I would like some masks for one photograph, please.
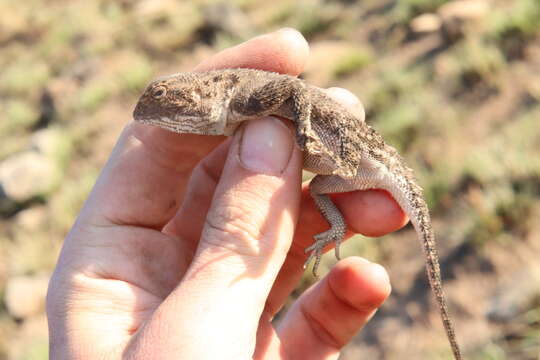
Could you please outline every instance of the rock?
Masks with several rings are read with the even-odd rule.
[[[135,8],[135,15],[142,17],[157,17],[163,14],[172,13],[170,12],[174,11],[177,5],[174,0],[144,0],[139,2]]]
[[[427,33],[436,32],[440,30],[442,25],[442,20],[437,14],[427,13],[419,16],[413,19],[410,24],[411,30],[415,33]]]
[[[66,136],[61,131],[56,128],[47,128],[39,130],[33,133],[30,144],[30,148],[44,155],[52,157],[60,153],[65,149],[66,143]]]
[[[489,9],[488,2],[485,0],[458,0],[454,1],[451,1],[445,4],[438,9],[438,14],[442,20],[442,26],[443,34],[447,41],[451,43],[455,42],[464,36],[464,30],[466,25],[484,18]]]
[[[10,40],[29,32],[32,28],[28,20],[25,15],[27,15],[21,9],[16,2],[0,2],[0,12],[5,14],[9,14],[9,16],[5,16],[0,23],[0,43],[6,43]]]
[[[57,181],[58,175],[58,168],[54,161],[44,154],[34,151],[26,151],[12,156],[0,163],[0,202],[6,201],[10,202],[19,203],[29,200],[35,197],[46,193],[51,190]]]
[[[462,20],[462,21],[479,19],[486,15],[489,10],[489,5],[487,1],[483,0],[457,0],[455,1],[451,1],[443,5],[439,8],[438,13],[443,20],[444,21],[448,21],[452,19]]]
[[[204,7],[202,12],[204,20],[199,32],[203,41],[208,44],[212,44],[216,39],[219,33],[223,33],[234,38],[243,39],[255,35],[248,17],[238,8],[229,2],[218,2],[216,3],[211,3]]]
[[[47,220],[47,211],[45,206],[35,206],[21,211],[15,216],[14,222],[19,229],[31,232],[40,230]]]
[[[22,203],[38,196],[44,195],[51,191],[58,183],[60,178],[62,166],[65,162],[70,150],[70,143],[67,137],[59,130],[55,128],[47,128],[35,132],[31,139],[29,150],[14,154],[0,163],[0,208],[5,209],[9,209],[12,204]]]
[[[25,319],[43,312],[45,305],[45,301],[49,279],[49,275],[39,274],[41,275],[25,276],[15,276],[10,278],[6,285],[4,300],[8,313],[13,317],[19,319]]]

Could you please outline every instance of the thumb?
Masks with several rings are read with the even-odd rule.
[[[182,282],[159,307],[140,336],[150,336],[156,349],[168,349],[166,354],[182,354],[184,358],[202,359],[231,358],[251,358],[254,351],[257,327],[269,292],[289,249],[293,236],[299,208],[301,185],[301,154],[295,145],[292,131],[280,120],[270,117],[249,121],[235,136],[209,211],[196,255]]]

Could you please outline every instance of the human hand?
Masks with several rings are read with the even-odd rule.
[[[299,298],[276,328],[271,321],[297,283],[303,272],[304,250],[312,241],[312,236],[329,227],[312,202],[305,186],[300,188],[302,155],[293,144],[292,132],[279,119],[265,118],[245,124],[231,139],[174,133],[132,122],[127,125],[66,240],[49,288],[47,310],[49,322],[51,359],[298,359],[336,359],[339,351],[368,320],[391,291],[384,268],[355,257],[340,261],[328,274]],[[199,65],[197,71],[228,67],[248,67],[296,75],[302,71],[308,55],[307,45],[299,33],[289,30],[259,37],[233,48],[225,50]],[[383,191],[365,191],[335,195],[334,200],[344,213],[352,232],[376,236],[395,230],[405,223],[406,218],[392,198]],[[358,99],[343,90],[333,89],[328,92],[358,113],[362,111]]]

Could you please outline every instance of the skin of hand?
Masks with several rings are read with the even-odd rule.
[[[171,133],[161,129],[132,122],[126,126],[65,242],[49,287],[47,302],[50,338],[50,358],[58,359],[337,359],[340,350],[371,317],[390,293],[388,276],[382,267],[357,257],[343,259],[323,278],[301,295],[276,327],[271,321],[303,274],[304,248],[313,242],[312,236],[329,228],[311,200],[306,185],[300,187],[302,154],[294,144],[293,133],[286,121],[269,117],[248,122],[230,138]],[[308,44],[298,32],[287,29],[258,37],[217,54],[196,67],[196,71],[224,68],[246,67],[297,75],[303,70],[308,56]],[[377,236],[399,229],[408,221],[397,204],[386,192],[373,190],[336,195],[333,199],[344,213],[352,233]],[[364,110],[355,96],[342,89],[329,89],[329,93],[362,117]]]

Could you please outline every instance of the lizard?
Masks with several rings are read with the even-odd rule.
[[[340,259],[339,249],[346,232],[347,226],[343,216],[328,194],[378,188],[389,192],[409,218],[422,245],[429,283],[440,311],[443,324],[455,360],[462,359],[453,324],[448,311],[445,295],[443,291],[437,250],[429,212],[423,193],[414,176],[412,169],[408,167],[396,149],[386,143],[380,135],[361,118],[355,116],[341,104],[327,95],[319,88],[293,76],[253,69],[223,69],[204,72],[185,72],[157,78],[148,85],[135,106],[133,117],[136,122],[153,125],[175,132],[208,135],[231,135],[242,122],[267,115],[274,115],[288,119],[294,123],[295,139],[303,154],[303,168],[317,175],[309,183],[310,193],[321,213],[330,225],[330,229],[314,236],[315,242],[304,251],[309,252],[304,268],[314,259],[313,273],[316,277],[323,250],[334,242],[336,259]]]

